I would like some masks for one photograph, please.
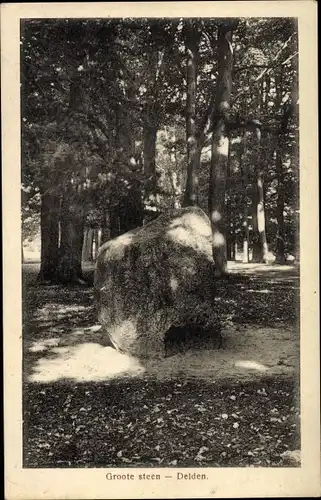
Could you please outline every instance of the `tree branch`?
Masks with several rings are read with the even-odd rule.
[[[272,66],[268,65],[262,65],[258,64],[258,65],[255,64],[253,65],[237,67],[234,68],[234,73],[239,73],[239,72],[253,69],[258,68],[269,68]]]
[[[254,83],[256,83],[263,78],[264,75],[270,73],[275,66],[273,63],[275,62],[283,51],[289,44],[291,40],[296,33],[297,32],[293,32],[290,36],[284,43],[280,49],[271,61],[271,64],[266,67],[265,68],[258,76],[254,81]],[[250,86],[247,86],[239,92],[234,99],[232,105],[236,104],[235,103],[241,95],[243,95],[246,91],[250,90]],[[283,64],[282,62],[281,65]]]

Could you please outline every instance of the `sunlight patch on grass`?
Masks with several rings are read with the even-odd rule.
[[[231,261],[229,261],[227,267],[229,272],[234,273],[241,273],[247,275],[254,275],[257,273],[267,273],[265,274],[273,273],[271,274],[277,273],[281,274],[284,273],[288,274],[297,272],[295,266],[289,264],[283,265],[256,263],[251,262],[247,263]],[[284,276],[281,276],[281,279],[284,279]],[[273,276],[273,281],[275,278]]]
[[[78,305],[76,306],[66,306],[60,307],[55,311],[58,313],[67,313],[83,311],[87,310],[87,307],[85,306]]]
[[[87,310],[87,306],[77,305],[67,305],[61,306],[61,304],[60,303],[56,303],[50,302],[50,303],[45,305],[42,307],[38,309],[38,314],[48,315],[52,314],[53,310],[56,313],[69,313],[83,311]]]
[[[44,345],[39,343],[37,343],[33,345],[29,348],[29,351],[34,353],[39,352],[45,351],[48,348]]]
[[[94,333],[100,331],[102,329],[102,325],[98,324],[96,324],[91,327],[85,328],[85,333],[90,332]]]
[[[248,370],[256,370],[261,372],[265,372],[268,371],[268,368],[262,364],[258,363],[254,361],[249,360],[245,360],[243,361],[239,361],[235,362],[235,366],[241,368]]]
[[[54,338],[50,339],[44,339],[40,341],[33,342],[29,349],[29,352],[34,352],[32,353],[41,352],[53,347],[57,347],[59,343],[59,339],[57,338]]]
[[[64,379],[70,379],[78,382],[107,380],[122,375],[140,375],[144,370],[137,359],[121,353],[110,347],[104,347],[95,343],[84,343],[79,345],[68,348],[55,348],[49,351],[57,356],[54,358],[48,358],[44,357],[38,360],[34,367],[33,372],[29,379],[30,382],[53,382]]]

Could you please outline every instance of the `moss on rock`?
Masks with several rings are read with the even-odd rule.
[[[144,226],[136,229],[105,243],[100,249],[95,272],[95,291],[97,302],[99,320],[106,334],[117,349],[142,358],[161,357],[165,355],[165,334],[172,326],[199,325],[207,331],[212,330],[214,334],[219,331],[218,322],[214,309],[214,265],[212,257],[210,221],[203,211],[196,207],[171,210]]]

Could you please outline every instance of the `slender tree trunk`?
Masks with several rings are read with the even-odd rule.
[[[232,194],[231,185],[231,163],[230,165],[231,159],[231,148],[229,143],[228,153],[227,168],[227,182],[225,202],[226,206],[226,217],[227,223],[226,242],[227,256],[227,260],[232,260],[232,217],[231,198]]]
[[[188,156],[193,159],[188,161],[187,174],[186,186],[184,195],[183,206],[193,206],[198,205],[199,201],[198,194],[198,177],[200,169],[201,161],[201,157],[202,147],[196,144],[195,149],[193,145],[193,153]]]
[[[103,213],[103,218],[101,236],[101,242],[102,244],[106,242],[110,239],[110,219],[109,212],[105,211]]]
[[[171,182],[173,197],[173,207],[176,208],[181,208],[181,189],[179,181],[177,172],[173,171],[170,174],[170,178]]]
[[[82,252],[82,262],[86,262],[88,259],[87,247],[88,233],[88,229],[89,228],[85,227],[84,232],[84,238]]]
[[[230,221],[231,214],[230,199],[226,199],[226,213],[228,224],[227,232],[226,237],[227,260],[233,260],[232,255],[233,240],[233,236],[232,231],[233,231],[231,222]]]
[[[21,261],[23,265],[25,262],[24,253],[23,240],[21,235]]]
[[[93,243],[91,249],[92,256],[93,260],[94,263],[96,259],[97,247],[97,229],[93,229]]]
[[[97,260],[98,252],[100,245],[101,235],[101,231],[99,228],[95,228],[93,232],[94,233],[93,244],[93,261],[95,261]]]
[[[58,261],[59,224],[59,216],[60,200],[58,195],[50,190],[46,190],[41,197],[41,259],[40,272],[38,278],[41,281],[53,281],[56,272]]]
[[[232,240],[230,236],[231,235],[228,235],[227,240],[227,260],[229,261],[233,260],[232,247]]]
[[[226,273],[227,266],[226,249],[226,227],[224,213],[225,196],[229,141],[227,129],[227,124],[229,117],[228,113],[230,105],[232,82],[232,77],[233,55],[231,42],[232,40],[232,29],[229,24],[228,26],[220,26],[218,32],[218,75],[215,104],[214,110],[213,125],[212,152],[209,189],[209,212],[212,230],[212,250],[215,267],[215,275],[219,277]]]
[[[248,212],[248,197],[247,193],[248,187],[248,167],[249,169],[248,160],[248,146],[249,132],[245,132],[243,136],[243,144],[241,150],[240,166],[241,174],[242,197],[243,215],[243,220],[242,224],[243,230],[243,256],[242,260],[244,264],[249,262],[249,235]]]
[[[82,261],[84,262],[88,262],[92,260],[92,251],[93,233],[93,229],[91,228],[86,228],[84,232],[84,238],[82,256]]]
[[[134,134],[135,128],[132,122],[132,113],[128,110],[121,110],[122,118],[119,123],[119,127],[116,132],[117,144],[121,144],[122,154],[122,160],[132,172],[132,179],[130,188],[126,196],[121,199],[117,208],[119,224],[119,234],[122,234],[143,224],[144,209],[144,205],[142,197],[140,181],[135,181],[135,176],[139,177],[139,166],[136,161],[135,156],[135,138]],[[128,97],[130,101],[134,103],[136,98],[132,87],[128,91]]]
[[[102,228],[98,228],[97,231],[97,254],[98,254],[100,246],[102,245]]]
[[[83,283],[81,262],[84,233],[85,213],[83,197],[77,192],[77,188],[70,183],[64,195],[61,207],[61,217],[60,221],[61,231],[61,240],[59,252],[59,262],[56,274],[56,280],[61,283]]]
[[[264,202],[264,180],[263,173],[261,169],[259,169],[257,175],[258,204],[257,208],[258,230],[260,239],[261,253],[261,259],[263,263],[268,263],[268,247],[266,233],[265,209]]]
[[[277,204],[276,208],[277,226],[277,230],[276,253],[276,263],[280,264],[284,264],[285,260],[285,242],[284,219],[284,178],[282,156],[282,152],[280,148],[277,148],[276,153],[276,163],[277,185]]]
[[[91,228],[91,232],[90,245],[90,259],[88,259],[92,262],[94,262],[94,243],[95,233],[93,228]]]
[[[233,228],[233,232],[231,236],[231,260],[235,261],[236,259],[235,249],[236,239],[234,230],[234,226]]]
[[[252,215],[253,237],[252,241],[253,249],[252,261],[259,263],[261,262],[266,263],[268,262],[268,248],[266,232],[265,207],[264,204],[264,174],[266,151],[262,152],[261,132],[257,127],[255,131],[256,137],[253,149],[253,163],[254,165],[252,191]]]
[[[253,237],[252,243],[253,247],[253,252],[252,261],[259,263],[261,262],[268,263],[268,247],[266,235],[265,210],[264,203],[264,195],[263,172],[259,167],[255,174],[255,179],[252,186],[253,191],[252,198],[252,215]]]
[[[235,262],[237,260],[238,252],[238,245],[236,237],[235,236],[234,249],[234,258]]]
[[[88,241],[88,254],[89,256],[88,260],[92,262],[94,261],[93,249],[94,239],[94,230],[93,228],[89,228]]]
[[[258,208],[258,193],[257,189],[256,178],[252,185],[252,262],[258,263],[262,261],[262,257],[260,241],[258,227],[257,206]]]
[[[147,175],[151,178],[153,191],[155,191],[156,185],[156,151],[157,129],[157,125],[154,124],[154,120],[150,117],[144,124],[143,143],[144,172]]]
[[[246,207],[246,212],[244,213],[243,224],[243,256],[242,260],[244,264],[249,262],[249,235],[248,218],[248,214],[247,209]]]
[[[118,210],[117,207],[111,208],[109,220],[110,222],[110,238],[112,239],[120,235],[119,218]]]
[[[196,99],[197,89],[198,55],[199,34],[197,28],[193,25],[192,21],[187,24],[186,32],[187,66],[187,91],[186,114],[186,130],[187,152],[187,178],[183,206],[193,206],[198,204],[198,175],[200,163],[200,153],[196,135]]]
[[[276,154],[277,195],[277,204],[276,211],[278,228],[277,229],[276,256],[276,263],[282,264],[286,261],[285,254],[285,234],[284,219],[285,197],[284,175],[283,158],[283,153],[285,142],[285,137],[288,127],[290,116],[297,118],[298,83],[296,77],[293,83],[293,87],[291,93],[291,99],[289,104],[283,108],[283,115],[277,137]],[[277,100],[280,107],[281,106],[283,89],[282,88],[282,71],[280,74],[276,74],[276,86]],[[296,73],[296,68],[293,66],[294,76]]]
[[[275,252],[275,262],[282,265],[285,261],[285,247],[284,216],[284,183],[283,160],[283,141],[282,132],[283,132],[282,128],[287,126],[287,120],[285,124],[281,123],[280,129],[277,136],[276,153],[275,157],[276,167],[277,191],[277,203],[276,207],[277,229]],[[283,87],[282,83],[283,79],[283,74],[281,70],[275,74],[276,100],[276,106],[281,107],[282,99]]]

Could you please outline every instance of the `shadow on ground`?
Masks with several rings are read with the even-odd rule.
[[[175,376],[200,377],[204,379],[221,379],[234,378],[238,380],[255,379],[261,376],[291,374],[298,370],[299,363],[298,302],[298,280],[293,267],[280,265],[277,274],[278,281],[274,279],[275,266],[254,265],[255,273],[264,268],[265,279],[234,274],[242,266],[235,264],[229,279],[218,282],[214,306],[223,322],[224,330],[224,348],[220,350],[214,349],[193,349],[160,361],[143,362],[114,350],[97,325],[93,291],[91,287],[42,286],[37,284],[36,278],[38,267],[33,264],[25,266],[23,284],[23,323],[24,373],[26,380],[42,382],[68,379],[80,381],[105,380],[120,376],[149,376],[164,378]],[[248,264],[245,269],[253,270]]]
[[[224,349],[194,349],[157,361],[143,362],[115,351],[105,340],[97,323],[92,287],[39,286],[36,281],[38,265],[24,265],[23,281],[24,467],[33,467],[253,467],[290,466],[285,458],[286,454],[300,448],[298,387],[299,373],[299,296],[297,271],[289,266],[284,269],[256,267],[248,269],[247,274],[240,274],[243,265],[233,265],[229,278],[218,283],[215,304],[224,324]]]

